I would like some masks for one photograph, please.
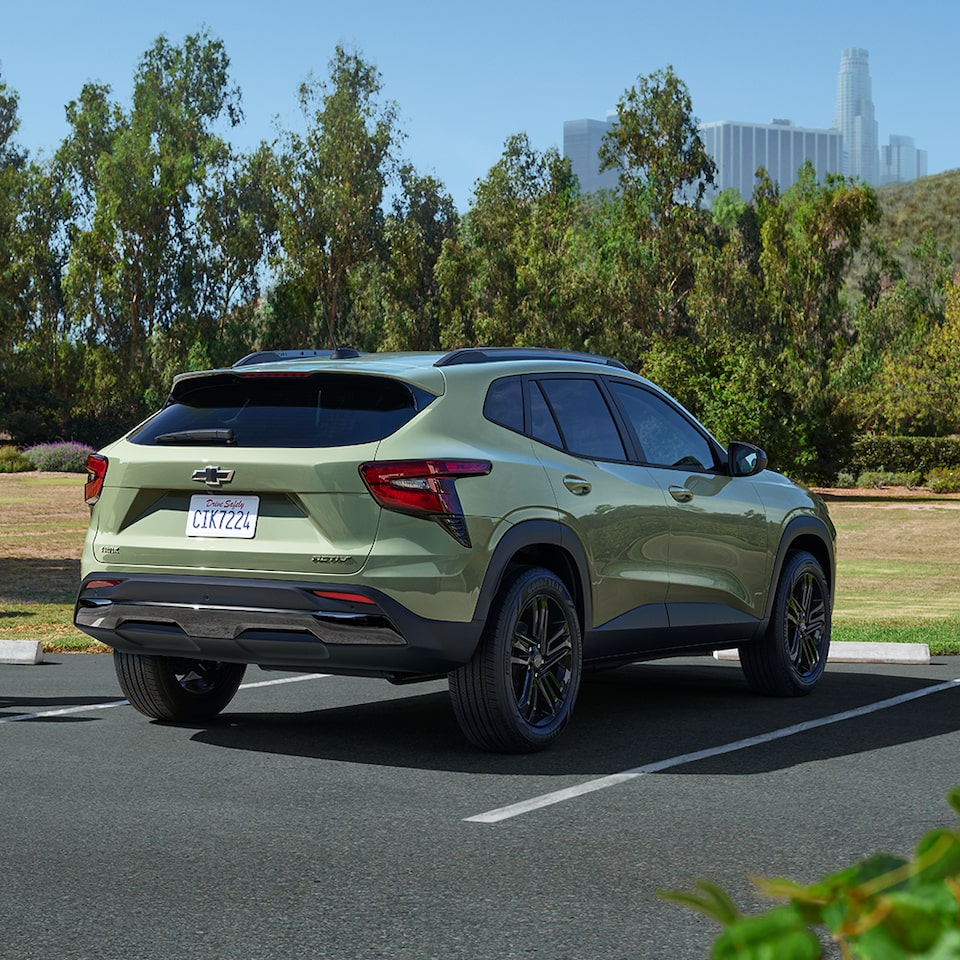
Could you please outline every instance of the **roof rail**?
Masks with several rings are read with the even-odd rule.
[[[252,365],[262,363],[284,361],[308,358],[344,359],[358,357],[359,352],[350,348],[341,347],[336,350],[324,349],[293,349],[260,351],[249,354],[235,362],[232,366],[237,367]]]
[[[481,348],[462,348],[451,351],[435,362],[435,366],[441,367],[465,364],[529,360],[540,360],[585,362],[611,366],[627,370],[626,365],[616,359],[584,352],[534,347],[483,347]]]

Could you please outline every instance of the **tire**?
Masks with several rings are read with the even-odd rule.
[[[465,736],[473,745],[490,752],[527,753],[542,750],[554,742],[570,720],[579,688],[582,668],[582,642],[578,614],[569,593],[559,578],[544,568],[519,568],[506,578],[493,604],[479,645],[471,661],[448,677],[454,712]]]
[[[188,722],[208,719],[219,713],[233,698],[242,680],[246,667],[241,664],[130,654],[114,650],[114,664],[120,685],[129,702],[143,714],[154,719],[171,722]]]
[[[777,696],[801,696],[811,693],[823,674],[829,650],[831,625],[831,600],[829,587],[819,562],[807,551],[796,551],[788,555],[777,587],[770,621],[763,638],[740,647],[740,662],[749,685],[761,693]]]

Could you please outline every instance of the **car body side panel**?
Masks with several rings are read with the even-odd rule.
[[[770,523],[752,478],[735,478],[719,474],[691,473],[670,469],[650,468],[663,488],[670,508],[669,586],[667,596],[667,605],[698,603],[731,608],[731,619],[738,619],[734,611],[758,618],[763,617],[772,565]],[[773,526],[779,528],[779,518],[773,518]]]
[[[561,521],[585,547],[592,572],[593,616],[588,628],[596,627],[636,610],[647,607],[651,623],[663,624],[663,605],[667,596],[668,568],[669,515],[662,490],[646,467],[630,464],[586,460],[538,443],[536,453],[546,472],[557,500]],[[581,478],[590,489],[577,486],[576,478]]]

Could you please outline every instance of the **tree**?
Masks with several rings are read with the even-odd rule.
[[[554,148],[542,153],[532,147],[526,134],[517,134],[507,139],[501,158],[475,187],[475,204],[464,220],[459,238],[446,244],[438,266],[447,319],[443,332],[444,345],[451,346],[477,343],[515,345],[534,345],[583,348],[585,332],[575,327],[576,304],[581,298],[571,285],[575,278],[570,255],[582,210],[582,200],[568,161]]]
[[[459,218],[452,199],[435,177],[419,175],[409,163],[400,169],[400,192],[394,199],[391,213],[384,220],[384,259],[369,264],[365,271],[364,283],[356,286],[355,299],[364,316],[364,332],[367,342],[388,350],[439,349],[440,342],[439,282],[436,269],[444,244],[458,236]]]
[[[394,104],[377,102],[382,86],[380,73],[357,54],[337,46],[327,83],[305,82],[300,88],[300,102],[308,127],[305,134],[289,133],[275,169],[275,184],[279,205],[278,228],[281,251],[277,261],[282,281],[274,299],[274,326],[271,334],[278,344],[303,346],[339,342],[347,330],[352,272],[383,255],[383,214],[381,206],[385,188],[393,175],[397,109]]]
[[[0,429],[16,432],[12,418],[20,408],[24,379],[19,357],[27,327],[29,312],[29,276],[23,256],[23,238],[20,222],[26,184],[25,169],[26,157],[13,140],[19,126],[18,95],[0,79]]]
[[[97,360],[97,385],[105,388],[115,409],[118,399],[131,416],[139,412],[165,340],[174,341],[176,353],[184,357],[190,345],[181,334],[196,314],[207,263],[198,200],[210,178],[230,162],[226,143],[213,132],[213,125],[225,117],[231,125],[240,122],[239,90],[228,85],[229,60],[221,42],[201,34],[188,36],[181,47],[172,45],[163,36],[144,54],[135,77],[132,106],[128,113],[109,100],[109,88],[88,84],[66,112],[73,131],[57,157],[71,173],[70,185],[76,202],[74,237],[65,285],[66,303],[77,336],[82,336]]]
[[[676,205],[692,198],[696,206],[702,201],[707,185],[713,185],[716,167],[699,136],[696,118],[692,114],[692,101],[687,87],[670,66],[638,79],[638,83],[626,91],[617,105],[617,121],[605,137],[600,152],[600,170],[619,169],[619,184],[625,196],[641,194],[654,220],[669,219]]]

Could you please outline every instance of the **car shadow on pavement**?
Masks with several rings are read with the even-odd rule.
[[[564,776],[601,776],[720,746],[855,709],[934,685],[935,680],[846,669],[827,673],[813,696],[782,699],[759,696],[748,689],[737,666],[708,662],[701,665],[639,664],[585,677],[573,718],[560,740],[546,752],[516,757],[476,751],[460,734],[446,690],[433,684],[429,693],[412,692],[380,701],[293,714],[226,712],[215,721],[196,729],[194,741],[228,748],[344,762],[456,772]],[[925,739],[960,729],[960,688],[722,755],[672,767],[669,772],[683,774],[733,773],[754,774]]]

